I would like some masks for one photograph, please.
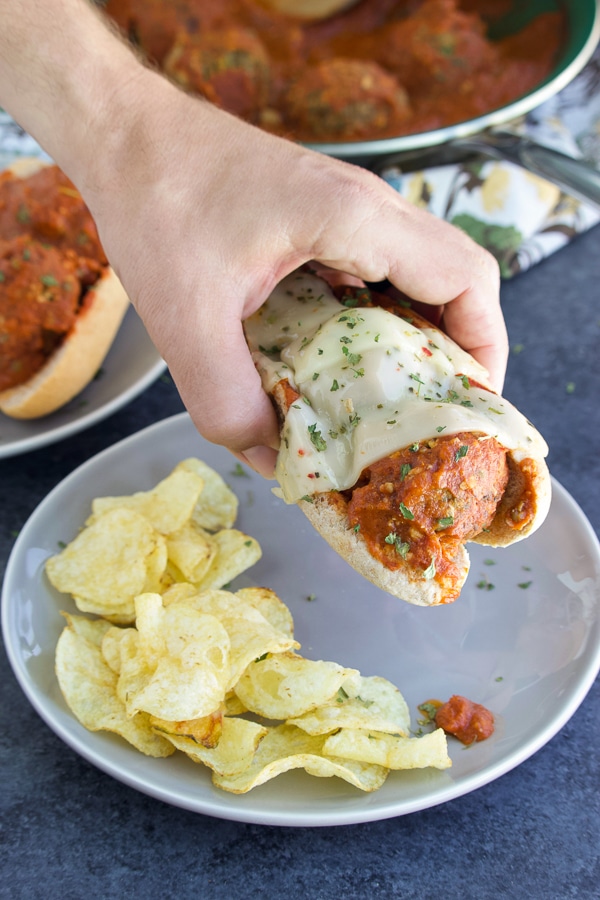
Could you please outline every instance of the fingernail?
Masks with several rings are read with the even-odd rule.
[[[263,477],[269,479],[273,479],[277,456],[277,452],[269,447],[261,446],[245,449],[240,455],[248,464],[252,468]]]

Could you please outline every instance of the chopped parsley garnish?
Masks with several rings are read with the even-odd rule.
[[[467,445],[461,445],[458,449],[455,454],[455,461],[459,461],[459,460],[467,455],[469,449]]]
[[[526,582],[518,583],[518,587],[522,589],[526,589],[530,587],[532,583],[532,581],[528,581]]]
[[[430,564],[423,572],[423,576],[425,580],[430,580],[435,577],[436,571],[435,561],[432,559]]]
[[[488,580],[488,579],[484,577],[478,582],[477,582],[476,586],[478,589],[490,591],[494,589],[495,585]]]
[[[346,356],[347,361],[350,366],[357,366],[360,362],[362,358],[362,355],[357,353],[351,353],[346,345],[342,349],[343,354]]]
[[[239,462],[238,462],[230,473],[232,476],[241,477],[250,477],[249,474]]]
[[[312,443],[318,451],[323,451],[327,449],[327,444],[325,440],[322,436],[321,431],[317,430],[317,424],[313,423],[312,425],[308,426],[308,430],[310,437]]]
[[[405,560],[411,545],[407,542],[402,542],[399,535],[391,531],[384,539],[384,542],[395,547],[397,553]]]
[[[438,519],[438,526],[443,529],[444,529],[454,524],[454,516],[441,517],[443,518]]]
[[[40,280],[44,286],[49,287],[53,287],[58,286],[59,282],[54,276],[47,274],[40,276]]]
[[[281,348],[276,345],[274,345],[270,348],[265,347],[259,344],[259,350],[264,353],[268,355],[275,355],[281,352]]]
[[[410,520],[414,520],[414,515],[411,510],[407,507],[401,502],[399,505],[399,509],[402,514],[406,519]]]
[[[329,392],[333,392],[339,390],[339,384],[338,382],[335,378],[332,383],[332,385]]]
[[[424,714],[425,720],[422,724],[429,724],[430,722],[434,722],[438,707],[436,704],[429,702],[424,702],[417,707],[419,711]]]
[[[403,481],[411,470],[411,465],[406,463],[401,466],[400,473],[400,480]]]

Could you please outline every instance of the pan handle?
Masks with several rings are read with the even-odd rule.
[[[493,129],[473,136],[452,141],[455,148],[460,146],[468,151],[484,152],[493,157],[515,163],[555,184],[566,192],[587,203],[591,203],[600,209],[600,172],[582,160],[573,158],[556,150],[537,143],[527,138],[514,133]]]

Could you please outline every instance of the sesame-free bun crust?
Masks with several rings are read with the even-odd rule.
[[[423,606],[431,606],[446,602],[442,588],[435,580],[424,580],[422,572],[418,572],[407,565],[395,570],[388,569],[370,554],[366,544],[348,525],[344,510],[334,499],[334,494],[314,494],[312,501],[302,500],[298,504],[313,526],[338,554],[343,558],[358,572],[378,587],[390,594],[414,605]],[[462,588],[468,574],[470,562],[466,549],[461,545],[454,560],[461,573],[455,584],[458,589]]]
[[[382,590],[413,605],[432,606],[446,603],[452,600],[435,580],[425,580],[421,571],[417,571],[407,564],[393,570],[389,569],[371,555],[365,542],[348,524],[344,506],[334,492],[313,495],[310,500],[301,500],[298,504],[312,525],[334,550],[358,572]],[[472,541],[486,546],[503,547],[524,539],[533,533],[545,519],[549,509],[551,497],[551,481],[548,468],[544,459],[529,459],[522,464],[528,468],[535,509],[532,519],[520,530],[511,527],[507,520],[514,504],[521,495],[524,478],[523,471],[509,451],[507,458],[510,474],[509,481],[490,528],[474,537]],[[453,587],[459,592],[462,588],[469,572],[470,560],[465,544],[460,544],[453,559],[459,573]]]
[[[51,413],[63,406],[79,393],[93,380],[110,348],[129,305],[129,299],[121,283],[112,269],[107,266],[98,282],[88,289],[85,300],[72,328],[61,344],[39,371],[24,383],[0,393],[0,411],[13,418],[24,419],[38,418]],[[18,177],[25,178],[33,174],[46,164],[40,160],[27,158],[17,161],[8,169]]]

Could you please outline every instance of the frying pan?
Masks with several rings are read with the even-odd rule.
[[[444,158],[463,156],[480,149],[490,155],[511,160],[553,181],[577,196],[600,204],[600,173],[585,164],[538,145],[506,130],[515,121],[563,89],[583,68],[591,57],[600,38],[600,10],[598,0],[515,0],[512,11],[497,22],[489,36],[493,39],[514,33],[527,24],[534,15],[564,9],[567,21],[567,38],[553,70],[540,85],[514,101],[487,114],[445,127],[423,132],[376,140],[340,143],[310,143],[306,145],[325,154],[372,167],[384,156],[394,154],[394,163],[399,164],[406,152],[407,166],[420,158],[423,164],[432,160],[435,147]],[[505,126],[501,134],[495,130],[497,126]]]

